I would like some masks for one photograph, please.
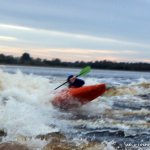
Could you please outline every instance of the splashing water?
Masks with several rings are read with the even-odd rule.
[[[138,77],[137,73],[127,72],[123,73],[121,72],[93,71],[93,75],[91,74],[85,78],[86,85],[96,84],[101,82],[106,83],[113,87],[102,96],[91,102],[75,110],[69,111],[63,111],[56,108],[50,103],[56,93],[54,89],[65,80],[66,72],[78,72],[78,70],[62,70],[60,75],[57,69],[46,69],[43,75],[43,68],[26,68],[28,72],[22,71],[14,71],[15,69],[4,67],[4,71],[0,70],[0,130],[6,133],[2,138],[1,142],[10,141],[16,141],[20,143],[25,144],[35,149],[43,147],[52,140],[51,137],[43,140],[38,137],[49,135],[55,133],[59,135],[60,133],[67,137],[67,141],[72,141],[79,145],[83,143],[96,141],[101,142],[105,149],[115,149],[117,143],[122,149],[125,145],[124,143],[150,143],[150,106],[149,102],[150,98],[150,77],[148,73],[143,73]]]

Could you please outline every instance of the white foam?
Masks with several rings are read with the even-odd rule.
[[[111,109],[112,105],[113,105],[113,101],[112,101],[109,99],[103,98],[105,97],[102,97],[98,98],[95,100],[83,106],[82,107],[81,109],[84,114],[88,114],[90,116],[97,116],[101,114],[107,109]]]
[[[45,78],[39,76],[31,75],[26,75],[20,72],[18,72],[15,74],[10,74],[0,71],[0,86],[1,90],[0,92],[1,114],[0,119],[1,125],[0,123],[0,128],[5,130],[6,131],[8,136],[12,136],[21,135],[30,137],[36,136],[41,134],[45,134],[58,131],[58,129],[51,127],[50,128],[50,124],[54,122],[53,116],[55,112],[50,102],[53,96],[54,95],[49,93],[51,93],[52,86],[49,84],[49,80]]]
[[[74,126],[82,125],[88,128],[94,129],[103,127],[116,128],[120,129],[128,133],[131,125],[126,124],[126,121],[122,122],[124,123],[115,121],[113,117],[119,115],[123,117],[122,110],[114,111],[112,113],[112,121],[109,117],[107,110],[112,110],[114,102],[118,102],[123,103],[128,102],[129,104],[133,101],[140,105],[145,101],[135,98],[128,94],[123,96],[109,97],[101,97],[82,107],[77,110],[77,113],[81,113],[86,116],[90,116],[95,117],[93,123],[93,119],[80,118],[79,120],[69,119],[75,113],[62,112],[52,106],[50,101],[52,100],[54,95],[55,95],[54,88],[63,83],[65,77],[60,77],[55,80],[49,80],[45,77],[33,75],[34,74],[27,75],[19,71],[15,74],[11,74],[0,71],[0,123],[0,129],[4,129],[7,133],[7,136],[3,140],[7,141],[12,140],[16,141],[16,137],[21,136],[29,138],[30,139],[26,141],[31,145],[44,145],[45,141],[39,142],[39,139],[34,138],[38,135],[61,131],[68,133],[73,131]],[[86,85],[97,84],[103,82],[108,81],[115,85],[119,83],[121,85],[120,81],[117,81],[113,78],[106,78],[101,79],[95,78],[85,78]],[[142,87],[139,88],[139,83],[147,82],[147,79],[143,80],[140,79],[138,83],[132,82],[132,84],[127,86],[127,88],[133,85],[138,90],[144,93],[145,89]],[[142,111],[136,110],[141,114],[148,114],[150,110],[144,109],[140,110]],[[111,147],[111,143],[107,143],[107,148],[114,149]],[[103,114],[107,118],[103,118]],[[130,111],[130,109],[123,111]]]

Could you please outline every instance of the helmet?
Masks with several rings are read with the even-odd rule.
[[[73,75],[69,75],[67,79],[68,83],[70,79],[71,78],[73,77]]]

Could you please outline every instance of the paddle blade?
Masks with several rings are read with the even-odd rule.
[[[91,67],[89,66],[88,66],[84,68],[80,71],[79,75],[76,76],[83,76],[90,72],[91,71]]]

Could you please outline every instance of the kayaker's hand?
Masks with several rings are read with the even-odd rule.
[[[70,83],[74,83],[76,79],[76,76],[72,76],[74,77],[70,78],[69,82],[70,80]]]

